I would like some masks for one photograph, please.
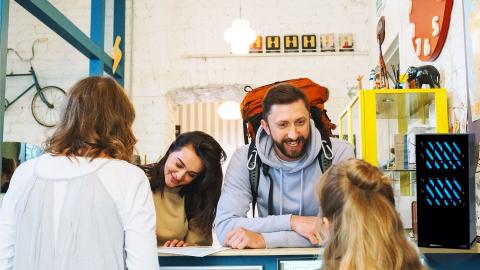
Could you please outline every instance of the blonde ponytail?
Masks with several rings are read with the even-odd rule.
[[[324,269],[422,269],[417,252],[407,239],[399,216],[395,209],[393,190],[390,180],[386,177],[375,167],[361,160],[349,160],[333,166],[322,177],[319,188],[320,203],[323,215],[332,222],[331,235],[324,252]]]

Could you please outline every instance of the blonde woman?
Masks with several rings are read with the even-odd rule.
[[[318,190],[323,218],[328,237],[323,257],[323,269],[339,269],[343,270],[360,269],[406,269],[411,270],[424,269],[421,263],[416,249],[407,238],[400,218],[395,209],[393,191],[391,181],[375,167],[363,161],[352,159],[333,166],[322,176]]]
[[[63,118],[54,134],[46,141],[46,154],[26,162],[19,166],[14,174],[0,210],[0,269],[36,270],[62,269],[77,270],[85,269],[98,270],[150,269],[155,270],[159,269],[156,251],[155,226],[155,213],[152,195],[147,177],[142,170],[129,163],[136,140],[132,132],[132,126],[135,116],[134,108],[123,90],[111,77],[90,77],[80,81],[70,90]]]

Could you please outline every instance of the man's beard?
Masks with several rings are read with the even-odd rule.
[[[305,139],[305,137],[301,136],[299,136],[296,140],[288,139],[284,139],[280,142],[273,140],[274,144],[275,144],[282,154],[289,158],[294,160],[298,159],[303,156],[306,151],[308,143],[310,142],[309,138]],[[295,141],[299,144],[301,144],[301,149],[298,151],[288,151],[285,144],[287,144]]]

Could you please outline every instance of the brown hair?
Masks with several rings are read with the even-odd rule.
[[[308,99],[302,90],[293,86],[293,85],[286,83],[282,83],[276,85],[269,89],[265,96],[263,100],[263,118],[266,122],[272,106],[278,104],[283,105],[287,104],[291,104],[299,100],[303,101],[307,110],[310,111],[310,107]]]
[[[96,158],[102,155],[106,155],[113,158],[130,161],[136,140],[131,128],[135,117],[134,108],[121,86],[109,77],[88,77],[77,82],[69,92],[67,101],[63,116],[55,132],[45,143],[45,150],[55,155],[64,155],[68,157],[81,156],[92,158]]]
[[[188,221],[190,222],[203,233],[210,235],[212,230],[215,217],[217,204],[220,196],[223,178],[223,174],[221,164],[226,158],[226,154],[218,142],[212,136],[200,131],[195,131],[180,134],[170,146],[164,156],[158,163],[142,166],[150,180],[151,188],[153,192],[160,192],[162,196],[166,185],[165,182],[164,170],[165,164],[170,154],[190,145],[194,148],[195,152],[200,158],[204,167],[201,173],[189,184],[181,188],[180,195],[185,198],[185,209]]]
[[[324,263],[322,269],[424,269],[420,262],[418,253],[406,237],[405,231],[394,204],[394,195],[391,180],[383,174],[375,167],[364,161],[351,159],[331,167],[322,177],[318,188],[319,200],[323,214],[331,223],[329,239],[323,255]]]

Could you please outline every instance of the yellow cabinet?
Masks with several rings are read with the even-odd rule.
[[[339,118],[339,132],[340,138],[346,138],[355,148],[356,157],[381,168],[393,181],[396,207],[406,228],[411,228],[411,204],[416,198],[415,185],[416,181],[415,166],[415,134],[422,133],[448,133],[448,125],[447,95],[445,89],[381,89],[379,90],[361,90],[357,96],[349,103]]]
[[[348,105],[339,117],[339,135],[341,139],[347,137],[349,142],[354,145],[357,158],[363,159],[374,165],[389,169],[388,165],[393,156],[392,150],[395,146],[395,136],[413,136],[418,133],[448,133],[448,125],[447,95],[445,89],[380,89],[378,90],[360,90],[358,95]],[[409,148],[414,150],[413,143],[407,142]],[[400,169],[409,169],[408,165]],[[408,155],[415,155],[409,151]],[[410,167],[415,165],[410,163]]]

